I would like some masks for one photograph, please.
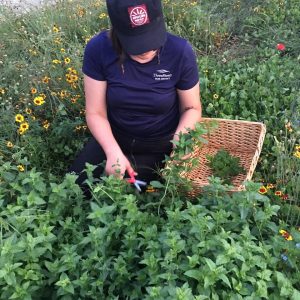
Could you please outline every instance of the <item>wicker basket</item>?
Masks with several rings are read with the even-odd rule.
[[[233,178],[232,183],[234,187],[233,191],[239,191],[244,189],[243,181],[251,180],[260,155],[266,131],[266,126],[262,123],[237,120],[232,120],[212,118],[202,118],[200,123],[204,123],[208,129],[208,134],[203,136],[208,142],[201,147],[194,150],[191,156],[194,157],[198,157],[200,161],[197,167],[196,167],[191,171],[181,175],[193,181],[193,191],[191,192],[191,196],[195,196],[196,194],[200,193],[203,186],[208,185],[208,177],[212,175],[212,170],[207,166],[208,161],[206,157],[208,155],[215,155],[222,147],[232,155],[240,158],[240,163],[246,171],[246,174],[241,174]],[[217,122],[218,126],[216,129],[210,130],[210,122]]]

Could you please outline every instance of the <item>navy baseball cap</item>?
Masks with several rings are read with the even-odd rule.
[[[106,0],[107,8],[111,23],[116,33],[125,52],[132,55],[136,55],[160,48],[165,43],[167,34],[163,14],[161,0]]]

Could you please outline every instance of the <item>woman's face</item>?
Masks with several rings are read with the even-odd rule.
[[[135,55],[130,55],[130,58],[140,63],[146,63],[150,61],[156,56],[157,52],[157,50],[151,50],[149,51],[141,54]]]

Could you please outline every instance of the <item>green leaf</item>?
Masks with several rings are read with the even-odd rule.
[[[192,269],[194,270],[189,270],[184,273],[187,276],[191,278],[193,278],[197,280],[198,281],[200,281],[203,277],[203,272],[202,272],[198,270]]]
[[[239,208],[240,214],[241,219],[244,220],[246,219],[249,212],[249,208],[248,208],[244,206],[240,206]]]
[[[216,269],[216,264],[209,258],[205,258],[205,260],[210,270],[213,271]]]
[[[231,259],[226,256],[222,254],[221,254],[217,256],[216,261],[216,265],[222,265],[227,264],[230,260]]]
[[[38,205],[42,205],[46,203],[45,200],[44,200],[40,197],[39,196],[33,189],[29,194],[27,198],[28,200],[28,205],[31,206]]]
[[[299,300],[300,298],[300,291],[295,289],[294,288],[293,293],[291,297],[291,300]]]
[[[150,184],[152,186],[155,188],[164,188],[164,186],[161,182],[157,181],[151,181]]]
[[[221,274],[220,276],[219,274],[219,278],[230,288],[231,288],[231,286],[230,282],[228,278],[225,274]]]

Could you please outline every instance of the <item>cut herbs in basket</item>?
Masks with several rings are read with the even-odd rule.
[[[231,184],[232,178],[240,174],[246,174],[246,170],[240,165],[240,158],[233,156],[227,151],[225,149],[221,149],[214,155],[207,155],[208,162],[208,166],[212,169],[213,173],[214,176],[219,177],[222,179],[225,184]]]

